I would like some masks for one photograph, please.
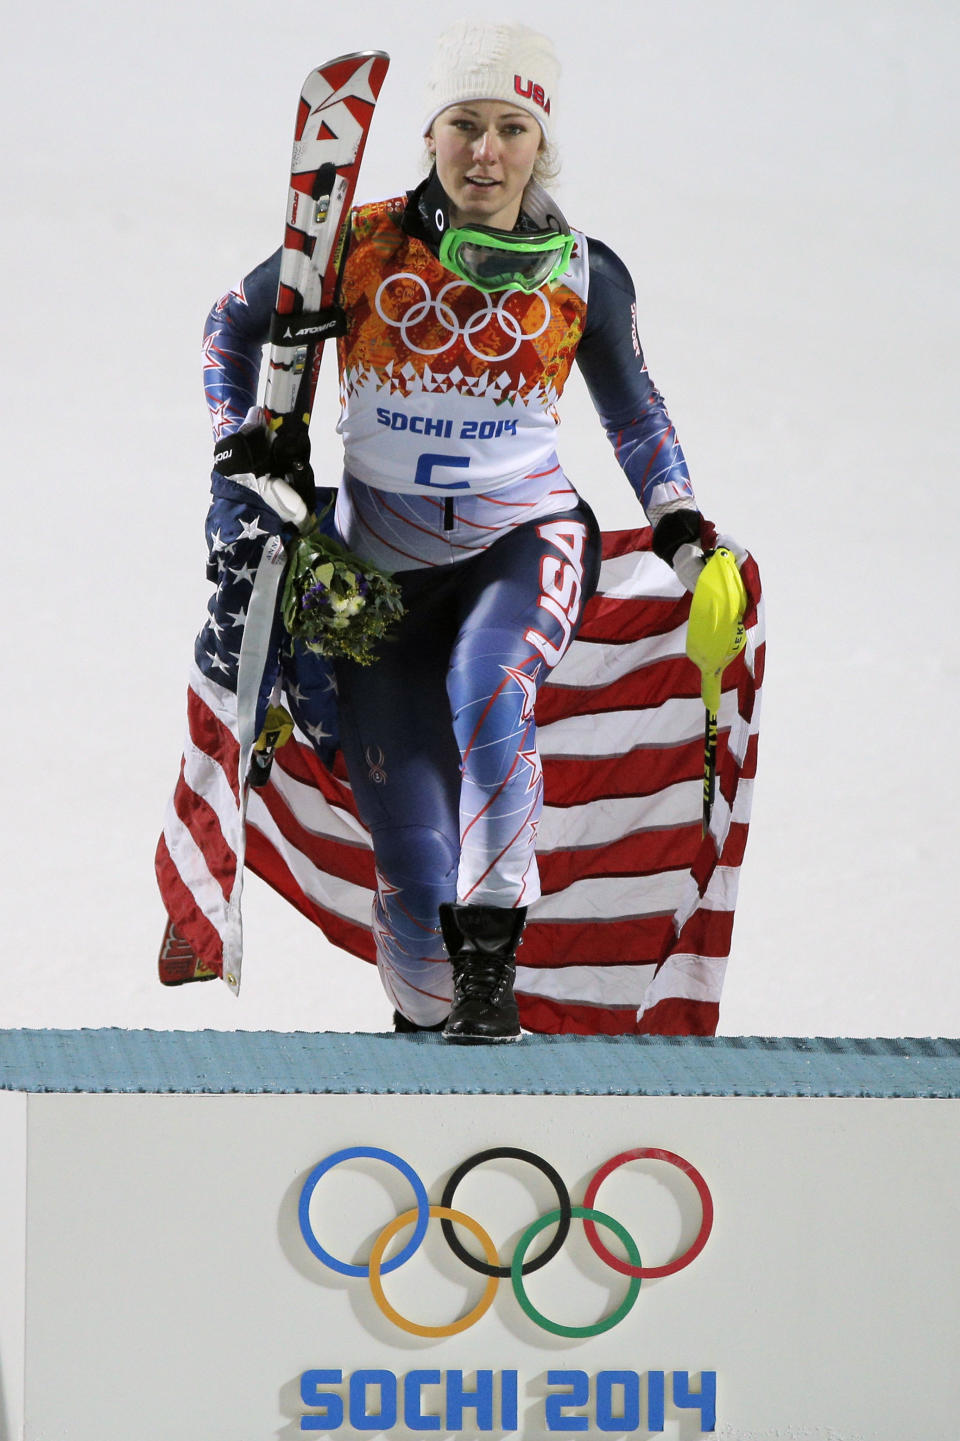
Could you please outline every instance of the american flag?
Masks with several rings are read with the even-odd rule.
[[[764,648],[759,574],[752,558],[742,567],[748,595],[745,648],[725,672],[719,722],[716,799],[708,835],[702,833],[704,718],[699,673],[684,654],[689,596],[650,549],[650,529],[605,533],[599,590],[588,604],[579,635],[537,698],[538,744],[543,764],[545,804],[537,845],[543,895],[530,909],[516,975],[521,1022],[528,1031],[624,1034],[714,1034],[732,936],[739,871],[747,839],[756,762]],[[370,919],[376,877],[370,839],[356,812],[341,761],[329,771],[299,732],[278,751],[267,786],[245,793],[240,781],[249,757],[250,737],[237,739],[237,698],[199,644],[188,700],[188,750],[158,850],[158,876],[168,915],[204,964],[237,988],[241,961],[240,890],[244,865],[267,881],[322,930],[331,942],[369,962],[375,958]]]

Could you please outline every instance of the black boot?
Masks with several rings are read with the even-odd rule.
[[[393,1019],[394,1031],[398,1033],[433,1032],[439,1032],[443,1030],[446,1022],[442,1021],[433,1025],[427,1026],[418,1025],[398,1011],[394,1011]]]
[[[517,1007],[513,991],[516,970],[515,955],[526,916],[526,908],[507,909],[487,906],[443,903],[439,908],[439,917],[444,941],[453,967],[454,995],[452,1008],[443,1031],[445,1039],[462,1043],[515,1041],[521,1036]]]

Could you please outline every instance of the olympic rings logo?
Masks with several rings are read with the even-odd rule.
[[[671,1151],[647,1147],[624,1151],[605,1162],[590,1179],[581,1205],[573,1205],[563,1180],[551,1164],[533,1152],[512,1147],[496,1147],[480,1151],[461,1163],[448,1178],[439,1204],[431,1204],[421,1178],[405,1160],[391,1151],[356,1145],[333,1152],[310,1171],[300,1193],[298,1215],[301,1233],[310,1251],[329,1268],[343,1276],[367,1278],[378,1309],[399,1329],[414,1336],[435,1339],[458,1334],[475,1325],[491,1306],[501,1280],[509,1277],[516,1299],[527,1316],[544,1331],[568,1338],[590,1338],[612,1329],[629,1313],[637,1298],[642,1280],[671,1276],[690,1265],[702,1251],[712,1230],[714,1210],[711,1193],[702,1175],[687,1161]],[[703,1218],[696,1236],[686,1250],[663,1265],[644,1266],[635,1239],[620,1222],[594,1206],[601,1186],[610,1174],[632,1160],[654,1160],[675,1166],[691,1181],[698,1194]],[[367,1264],[351,1264],[333,1255],[317,1238],[310,1217],[311,1200],[320,1180],[338,1164],[360,1158],[381,1161],[397,1170],[410,1185],[416,1204],[385,1225],[373,1243]],[[467,1174],[483,1163],[503,1158],[525,1162],[540,1171],[555,1189],[558,1206],[532,1223],[521,1235],[509,1264],[502,1263],[493,1240],[478,1221],[453,1206],[456,1190]],[[563,1246],[573,1219],[581,1220],[589,1246],[608,1267],[629,1279],[622,1302],[597,1322],[579,1327],[559,1323],[537,1310],[527,1293],[523,1278],[547,1265]],[[482,1297],[468,1312],[447,1325],[425,1325],[404,1316],[388,1301],[382,1279],[408,1261],[420,1247],[432,1219],[439,1220],[446,1243],[463,1264],[487,1278]],[[598,1225],[618,1237],[629,1259],[623,1260],[611,1252],[599,1238]],[[525,1257],[536,1237],[550,1226],[557,1228],[543,1252],[529,1261]],[[383,1260],[391,1241],[411,1225],[414,1232],[390,1260]],[[478,1244],[482,1259],[466,1248],[454,1229],[455,1223],[470,1233]]]
[[[542,291],[533,292],[543,307],[543,320],[537,330],[525,331],[519,319],[504,307],[512,295],[523,293],[516,288],[501,293],[495,306],[490,294],[479,291],[457,279],[445,284],[435,299],[423,278],[415,273],[401,272],[387,277],[381,283],[375,295],[375,308],[381,319],[390,327],[399,329],[404,344],[410,352],[424,356],[434,356],[442,353],[461,340],[477,359],[504,361],[513,357],[525,340],[535,340],[545,332],[551,321],[550,303]],[[412,301],[401,317],[392,316],[384,309],[383,298],[389,287],[406,280],[412,281],[422,291],[422,299]],[[411,339],[411,330],[432,315],[450,334],[440,345],[431,348],[418,345]],[[475,348],[473,337],[484,329],[495,318],[505,339],[511,342],[510,348],[495,354]],[[446,297],[449,293],[459,289],[468,291],[483,301],[483,306],[462,324]]]

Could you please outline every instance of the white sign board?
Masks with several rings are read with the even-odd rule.
[[[296,1436],[464,1438],[490,1435],[695,1438],[709,1434],[744,1441],[955,1441],[960,1432],[960,1391],[955,1352],[960,1326],[960,1239],[955,1200],[960,1170],[956,1101],[428,1095],[46,1095],[28,1096],[25,1441],[288,1441]]]

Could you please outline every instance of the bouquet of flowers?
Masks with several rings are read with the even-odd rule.
[[[345,657],[365,666],[375,661],[374,647],[403,613],[399,588],[393,578],[344,549],[337,541],[316,532],[301,536],[292,547],[282,599],[282,617],[289,635],[303,640],[309,649],[329,657]]]

